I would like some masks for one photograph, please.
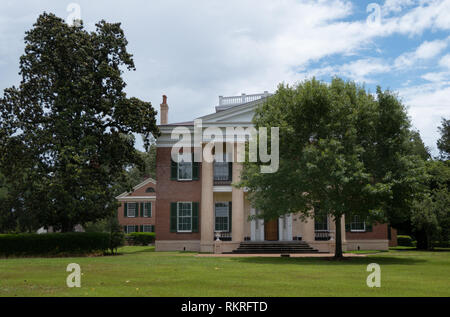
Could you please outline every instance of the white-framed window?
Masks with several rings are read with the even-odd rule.
[[[351,232],[365,232],[366,230],[366,228],[365,221],[361,220],[361,217],[358,215],[354,215],[352,219],[352,221],[350,227]]]
[[[136,203],[128,203],[127,206],[127,217],[133,218],[137,216],[138,204]]]
[[[153,232],[152,227],[154,226],[150,225],[143,225],[142,229],[144,233],[145,232]]]
[[[229,232],[229,221],[229,202],[216,202],[215,205],[215,232]]]
[[[148,218],[152,217],[152,203],[150,202],[145,202],[143,205],[144,210],[143,211],[143,216]]]
[[[178,202],[177,205],[177,231],[180,232],[192,232],[192,202]]]
[[[127,227],[126,225],[126,230],[127,232],[125,233],[131,233],[136,232],[136,226],[134,225],[129,225]]]
[[[193,164],[192,160],[188,161],[187,160],[185,161],[183,154],[179,154],[179,157],[177,171],[178,177],[177,175],[178,180],[192,180],[193,176]]]

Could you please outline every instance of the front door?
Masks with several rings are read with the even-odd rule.
[[[264,228],[265,240],[270,241],[277,241],[279,240],[278,233],[278,217],[277,219],[271,220],[264,223]]]

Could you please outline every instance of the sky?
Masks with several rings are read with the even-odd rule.
[[[450,0],[395,0],[375,1],[321,0],[312,1],[278,0],[145,0],[109,1],[100,0],[76,1],[2,0],[0,8],[0,90],[18,84],[19,58],[24,52],[23,37],[43,11],[51,12],[70,22],[72,18],[80,16],[89,32],[95,30],[95,23],[103,19],[109,22],[121,22],[129,43],[128,50],[134,57],[137,71],[124,73],[127,94],[150,102],[158,110],[164,94],[168,96],[169,112],[169,123],[187,121],[213,112],[220,95],[226,96],[270,92],[275,92],[279,83],[295,84],[313,76],[328,83],[334,75],[360,83],[373,93],[377,86],[397,92],[406,107],[414,128],[419,131],[426,145],[437,155],[436,142],[439,137],[438,128],[442,117],[450,118]],[[142,148],[142,141],[137,137],[137,148]]]

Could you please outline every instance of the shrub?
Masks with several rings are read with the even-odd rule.
[[[151,232],[135,232],[127,235],[127,239],[130,245],[148,245],[155,242],[155,233]]]
[[[14,255],[19,256],[42,255],[75,254],[86,254],[100,251],[105,253],[112,247],[112,240],[109,233],[51,233],[47,234],[4,234],[0,235],[0,256],[9,256]]]
[[[399,235],[398,234],[397,239],[398,246],[406,246],[410,247],[414,246],[413,241],[413,240],[410,236],[406,235]]]
[[[110,243],[109,248],[112,254],[117,253],[117,248],[124,245],[125,243],[125,234],[121,231],[112,231],[110,234]]]

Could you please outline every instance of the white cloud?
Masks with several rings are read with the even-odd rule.
[[[398,68],[405,68],[413,65],[418,62],[428,60],[433,58],[437,56],[448,46],[450,38],[445,38],[447,39],[443,39],[431,41],[426,41],[421,44],[416,50],[412,52],[408,52],[401,55],[395,60],[395,66]]]
[[[445,68],[450,69],[450,54],[448,54],[444,56],[440,59],[439,64],[440,65]]]

